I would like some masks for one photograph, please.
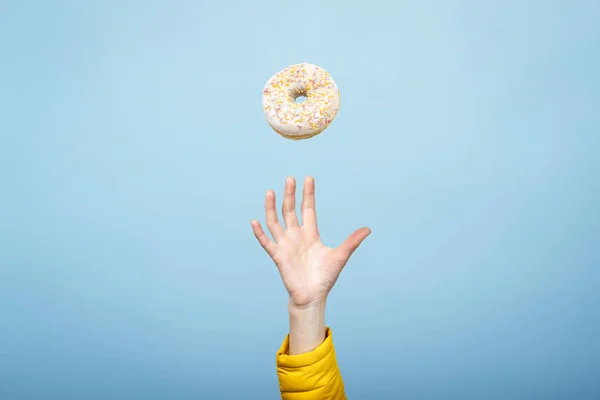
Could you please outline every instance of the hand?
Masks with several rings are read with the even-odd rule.
[[[352,254],[370,233],[370,229],[365,227],[359,229],[352,234],[338,248],[329,248],[322,243],[318,232],[315,208],[315,190],[314,181],[310,176],[305,179],[301,208],[302,216],[302,226],[299,225],[295,209],[295,198],[296,184],[294,178],[288,176],[285,186],[282,213],[286,228],[281,225],[277,217],[275,194],[272,190],[267,191],[265,203],[266,223],[274,241],[268,238],[257,220],[251,221],[254,233],[259,242],[276,264],[289,295],[290,306],[299,309],[307,308],[314,304],[324,302],[326,298]]]

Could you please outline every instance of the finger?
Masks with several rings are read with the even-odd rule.
[[[253,230],[255,236],[260,244],[271,257],[274,255],[275,245],[274,241],[270,240],[263,230],[259,222],[255,220],[252,220],[251,223]]]
[[[315,204],[315,186],[314,179],[310,176],[305,179],[303,191],[303,195],[301,207],[302,217],[302,222],[303,226],[315,232],[316,233],[318,231],[317,224]]]
[[[279,222],[276,209],[276,202],[275,195],[274,191],[270,190],[266,194],[265,204],[266,222],[269,231],[273,237],[274,240],[277,241],[286,233],[284,229]]]
[[[288,177],[286,180],[284,192],[284,198],[282,208],[282,213],[285,224],[287,229],[299,226],[295,208],[296,180],[292,177]]]
[[[360,245],[363,241],[371,232],[370,228],[364,227],[357,230],[353,233],[338,247],[338,251],[339,251],[343,259],[344,263],[348,260],[353,253]]]

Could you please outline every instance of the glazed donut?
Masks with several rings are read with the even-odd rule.
[[[267,82],[263,90],[262,102],[264,114],[269,125],[279,134],[288,139],[297,140],[310,138],[324,131],[335,117],[339,109],[340,103],[340,94],[335,83],[329,74],[323,69],[312,64],[302,63],[300,64],[292,65],[273,75]],[[300,103],[295,102],[297,98],[305,95],[306,100]]]

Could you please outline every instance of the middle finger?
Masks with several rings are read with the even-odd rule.
[[[286,180],[284,192],[284,198],[282,208],[282,213],[285,224],[287,229],[299,226],[298,219],[296,214],[295,205],[295,201],[296,183],[294,177],[288,177]]]

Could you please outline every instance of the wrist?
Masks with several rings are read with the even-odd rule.
[[[301,305],[297,305],[290,299],[288,306],[290,327],[289,346],[289,354],[292,355],[306,353],[312,351],[320,345],[325,340],[325,311],[326,299],[324,299]]]
[[[324,311],[327,299],[326,297],[317,299],[307,303],[299,304],[295,303],[290,297],[288,300],[288,312],[296,314],[304,314],[317,312]]]
[[[318,347],[325,339],[325,305],[326,299],[315,301],[305,304],[297,305],[290,299],[288,302],[288,308],[290,319],[290,330],[289,353],[291,355],[307,353],[312,351]]]

